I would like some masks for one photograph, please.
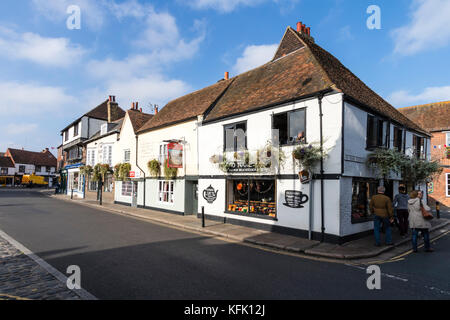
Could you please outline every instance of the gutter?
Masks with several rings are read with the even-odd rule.
[[[325,228],[324,205],[324,164],[323,145],[324,141],[323,140],[323,118],[322,101],[324,94],[322,93],[321,92],[318,96],[319,107],[320,127],[320,147],[321,151],[320,168],[320,175],[321,205],[321,242],[324,242],[325,238]]]

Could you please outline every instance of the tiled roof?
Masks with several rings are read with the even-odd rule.
[[[13,161],[17,164],[28,164],[44,166],[51,166],[56,167],[57,163],[57,160],[52,153],[48,151],[42,152],[35,152],[23,150],[13,149],[7,149],[7,153],[9,152],[11,156]]]
[[[339,91],[363,105],[374,112],[382,114],[412,129],[425,133],[426,131],[406,117],[363,83],[360,79],[344,66],[332,55],[316,44],[309,37],[302,35],[289,26],[272,61],[264,65],[237,76],[227,91],[208,115],[206,121],[213,120],[257,109],[263,107],[278,104],[314,94],[329,89]]]
[[[450,101],[443,101],[445,102],[440,102],[408,107],[398,109],[400,112],[422,127],[431,132],[440,131],[450,130]]]
[[[13,162],[12,161],[10,157],[0,156],[0,167],[3,168],[13,168],[15,167]]]
[[[153,115],[151,114],[144,113],[138,110],[132,109],[131,109],[127,111],[128,114],[135,133],[143,127],[147,122],[153,118]]]
[[[228,87],[232,81],[231,79],[229,80],[224,80],[198,91],[189,94],[172,101],[171,101],[149,121],[138,131],[140,133],[160,127],[195,118],[200,115],[203,115],[214,103]]]

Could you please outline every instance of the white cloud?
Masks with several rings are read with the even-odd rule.
[[[66,21],[69,16],[67,13],[67,8],[71,5],[78,5],[81,10],[81,26],[82,30],[86,26],[93,30],[99,30],[104,24],[106,17],[105,5],[108,2],[104,0],[99,1],[85,0],[32,0],[32,3],[37,12],[49,20],[57,23],[61,23],[61,27],[66,27]]]
[[[49,116],[53,112],[57,112],[74,103],[74,98],[67,94],[63,88],[58,87],[44,86],[36,84],[12,82],[0,82],[0,113],[4,115],[19,115],[23,116],[38,115]]]
[[[228,13],[233,11],[239,7],[254,7],[263,3],[270,2],[270,0],[194,0],[187,2],[191,7],[198,10],[212,9],[222,13]],[[272,2],[279,6],[282,12],[287,12],[287,10],[291,9],[301,0],[272,0]]]
[[[195,20],[192,29],[195,34],[193,39],[183,38],[175,18],[169,12],[158,12],[150,5],[141,5],[133,0],[113,7],[117,17],[122,19],[131,18],[143,25],[142,32],[136,36],[136,40],[132,42],[134,50],[127,57],[120,59],[109,57],[103,60],[91,60],[87,65],[87,71],[93,77],[102,81],[105,85],[105,92],[116,95],[119,101],[127,104],[132,101],[149,102],[162,104],[189,91],[190,86],[181,80],[169,79],[163,75],[166,68],[174,63],[191,59],[198,51],[206,33],[205,21]],[[141,16],[144,11],[145,15]]]
[[[194,0],[189,2],[190,6],[196,9],[212,9],[216,10],[220,12],[226,13],[230,12],[234,10],[239,6],[256,6],[266,1],[264,0]]]
[[[450,1],[446,0],[414,0],[412,10],[411,21],[406,25],[394,30],[391,35],[395,42],[395,46],[394,53],[402,55],[412,55],[422,51],[447,46],[450,41]]]
[[[126,82],[120,81],[114,81],[110,82],[107,90],[117,96],[120,104],[126,108],[131,101],[136,101],[141,102],[141,106],[144,107],[149,103],[161,105],[170,100],[176,97],[182,96],[191,90],[190,86],[185,83],[184,81],[172,79],[166,79],[158,75],[152,75],[152,76],[141,78],[129,78]],[[146,110],[146,112],[150,112],[150,110]]]
[[[423,104],[441,101],[445,101],[450,100],[450,86],[443,86],[441,87],[429,87],[424,89],[421,93],[415,94],[405,90],[402,90],[394,92],[389,96],[388,101],[393,105],[397,107],[403,107],[421,104]]]
[[[246,47],[244,51],[242,56],[238,58],[235,64],[232,69],[234,73],[239,74],[257,67],[262,65],[270,61],[273,57],[279,44],[272,44],[270,45],[251,45]]]
[[[9,124],[5,126],[4,131],[7,135],[21,135],[33,132],[38,128],[38,125],[34,123],[20,122],[22,123],[9,123]]]
[[[12,60],[25,60],[46,66],[59,67],[67,67],[78,61],[86,51],[79,46],[71,44],[69,39],[63,38],[46,38],[34,33],[28,32],[20,34],[10,29],[0,27],[0,55]]]

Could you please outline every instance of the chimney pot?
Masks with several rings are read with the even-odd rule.
[[[136,102],[135,105],[136,111],[138,108],[138,102]]]
[[[135,108],[135,104],[133,101],[131,108],[133,111]]]
[[[297,25],[297,32],[300,32],[302,28],[302,22],[298,22]]]
[[[142,114],[142,108],[141,108],[139,110]]]
[[[225,78],[224,76],[225,80],[229,80],[229,72],[225,72]]]
[[[310,27],[307,27],[306,29],[306,33],[309,37],[310,35]]]
[[[154,111],[156,116],[157,113],[158,115],[158,108],[159,110],[158,106],[155,106]]]

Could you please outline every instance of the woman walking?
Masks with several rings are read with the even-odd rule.
[[[418,252],[418,248],[417,243],[418,233],[421,232],[423,236],[425,245],[425,252],[434,252],[430,245],[430,240],[429,229],[431,228],[431,224],[429,221],[425,220],[422,214],[422,206],[425,210],[430,211],[430,209],[427,205],[423,203],[418,191],[412,191],[410,195],[410,199],[408,202],[409,220],[410,227],[412,230],[412,244],[414,252]]]

